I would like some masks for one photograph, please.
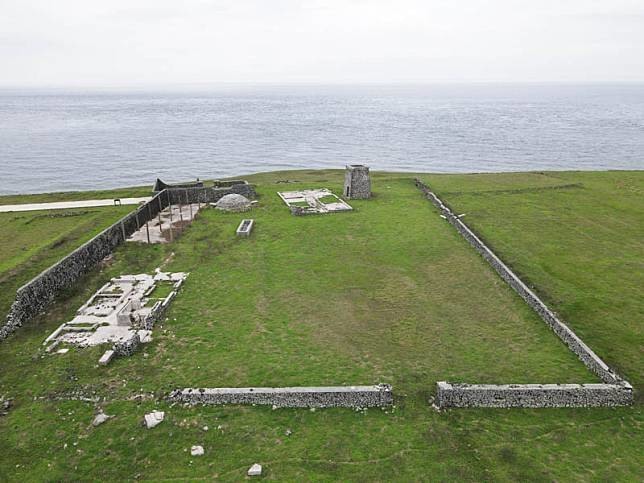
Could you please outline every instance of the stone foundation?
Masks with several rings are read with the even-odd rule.
[[[274,388],[266,387],[244,388],[207,388],[175,390],[169,396],[169,401],[182,403],[215,405],[236,404],[269,405],[279,407],[291,407],[295,408],[304,407],[314,408],[345,407],[359,408],[372,407],[379,407],[391,405],[393,401],[391,386],[386,384],[380,384],[373,386],[308,387],[294,387]]]

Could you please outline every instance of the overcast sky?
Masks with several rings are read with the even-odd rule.
[[[132,86],[237,82],[305,82],[322,83],[486,81],[644,81],[644,0],[264,0],[0,0],[0,86]]]

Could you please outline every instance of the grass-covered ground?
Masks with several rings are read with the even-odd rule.
[[[15,406],[0,422],[0,480],[190,479],[242,479],[252,462],[263,463],[266,478],[285,480],[637,480],[641,477],[642,409],[456,410],[437,413],[428,404],[437,380],[480,382],[591,382],[596,380],[414,188],[411,175],[377,174],[373,176],[374,199],[352,202],[355,212],[294,218],[274,192],[281,190],[327,187],[341,193],[342,171],[310,171],[253,175],[261,200],[251,214],[257,223],[251,239],[235,239],[234,230],[244,215],[205,210],[176,243],[163,246],[127,245],[118,249],[112,263],[90,275],[45,315],[0,346],[0,395],[15,398]],[[558,291],[561,275],[548,266],[576,264],[580,247],[558,232],[567,226],[543,230],[541,239],[521,224],[526,217],[537,217],[552,193],[577,192],[581,211],[594,196],[613,197],[620,174],[627,191],[642,195],[643,173],[575,174],[555,175],[423,176],[457,209],[467,210],[466,219],[580,332],[586,342],[634,382],[642,380],[637,338],[641,341],[642,306],[624,299],[641,295],[641,279],[618,264],[604,267],[611,283],[591,285],[581,265],[567,283],[568,295],[579,299],[569,304]],[[42,357],[41,341],[109,277],[124,273],[150,272],[156,267],[192,272],[164,323],[155,328],[154,341],[130,359],[119,359],[106,368],[95,365],[102,348]],[[396,409],[356,412],[344,409],[310,411],[256,407],[184,407],[167,405],[161,398],[172,388],[187,386],[305,385],[367,384],[390,382],[396,395]],[[618,195],[594,214],[594,222],[605,227],[626,211],[639,228],[593,233],[598,243],[585,243],[586,256],[602,252],[609,237],[625,259],[637,264],[641,252],[642,200]],[[500,219],[484,217],[509,197],[523,201],[525,192],[534,212],[508,209]],[[597,334],[582,331],[589,310],[583,294],[593,292],[604,312],[591,323]],[[139,426],[144,413],[155,407],[166,411],[166,421],[151,431]],[[617,333],[615,340],[634,338],[613,346],[601,335],[618,329],[615,319],[630,319],[630,332]],[[549,206],[554,220],[562,210],[575,220],[575,200],[565,198]],[[117,416],[96,429],[89,425],[98,406]],[[77,390],[106,399],[99,404],[68,399]],[[583,237],[589,226],[579,222],[570,227],[568,238]],[[207,454],[194,459],[185,450],[202,443]],[[20,239],[22,226],[15,224],[5,243]],[[54,254],[33,245],[43,260]],[[554,245],[553,251],[543,254],[541,244]],[[50,219],[52,230],[63,218]],[[300,183],[275,183],[288,178]],[[21,263],[11,268],[20,276]],[[487,189],[491,193],[463,195]]]

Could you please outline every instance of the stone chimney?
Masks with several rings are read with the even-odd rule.
[[[352,199],[367,199],[371,197],[371,187],[369,171],[369,167],[364,165],[346,165],[346,166],[343,196],[347,198]]]

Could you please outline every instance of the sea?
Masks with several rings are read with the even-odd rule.
[[[157,177],[168,182],[241,176],[260,171],[325,168],[342,168],[347,164],[368,164],[372,170],[449,173],[561,170],[644,170],[644,84],[451,84],[407,85],[226,85],[155,89],[51,90],[0,89],[0,194],[11,194],[98,189],[152,184]]]

